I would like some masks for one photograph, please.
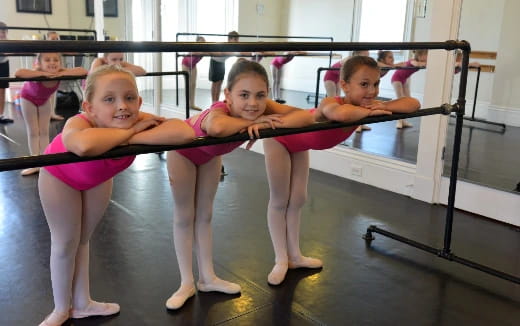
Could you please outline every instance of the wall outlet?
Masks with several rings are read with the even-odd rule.
[[[362,177],[363,168],[360,166],[352,165],[351,168],[351,175],[353,176]]]

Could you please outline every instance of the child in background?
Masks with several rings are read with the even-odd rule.
[[[413,58],[403,63],[398,64],[402,67],[405,67],[409,69],[397,69],[393,74],[391,80],[394,90],[398,99],[402,97],[410,97],[410,76],[416,72],[421,68],[426,67],[427,60],[428,50],[419,49],[421,50],[415,50]],[[397,121],[396,128],[399,129],[410,127],[413,126],[405,120],[401,119]],[[417,67],[417,69],[410,69],[413,67]]]
[[[270,196],[267,215],[268,225],[275,253],[275,264],[267,279],[269,284],[277,285],[284,281],[288,269],[303,268],[321,268],[323,263],[320,259],[303,256],[300,249],[299,238],[300,231],[301,211],[306,200],[309,172],[309,149],[321,150],[333,147],[346,140],[355,131],[355,127],[350,127],[333,129],[269,138],[264,140],[265,159],[270,190]],[[370,116],[388,114],[393,112],[406,113],[415,111],[420,107],[420,103],[415,99],[407,97],[385,102],[376,100],[379,90],[380,70],[375,60],[367,56],[354,56],[345,62],[342,68],[340,84],[345,96],[341,97],[337,96],[324,98],[317,109],[308,110],[309,114],[313,114],[317,122],[330,120],[344,122],[351,122]]]
[[[324,77],[324,83],[326,91],[327,97],[331,97],[340,96],[341,87],[340,84],[340,69],[347,60],[355,56],[369,56],[369,50],[357,50],[352,52],[351,56],[345,58],[335,63],[331,68],[335,68],[339,70],[327,70]],[[372,130],[369,126],[364,125],[360,125],[355,131],[359,133],[366,130]]]
[[[203,58],[203,53],[192,53],[184,56],[182,60],[182,70],[188,72],[189,76],[189,108],[195,110],[202,111],[199,107],[195,105],[195,96],[197,77],[197,70],[196,66],[199,61]],[[201,36],[197,36],[196,42],[205,42],[205,38]]]
[[[103,65],[119,65],[123,68],[133,73],[134,75],[139,76],[145,75],[146,73],[145,69],[140,66],[132,64],[124,60],[124,53],[104,53],[103,57],[97,58],[92,62],[89,73],[93,72],[97,68]]]
[[[223,80],[225,75],[225,62],[229,56],[215,56],[210,58],[209,74],[208,72],[209,80],[212,82],[211,87],[211,97],[212,103],[219,101],[220,94]],[[228,32],[228,42],[239,42],[239,33],[235,31]]]
[[[56,100],[57,92],[56,92],[50,97],[51,103],[51,120],[57,120],[59,121],[64,119],[64,117],[60,115],[56,114]],[[46,35],[46,40],[50,40],[53,41],[60,40],[60,37],[58,33],[54,31],[48,31]]]
[[[166,302],[167,309],[179,309],[198,290],[204,292],[214,291],[230,294],[238,294],[241,290],[240,285],[218,278],[215,274],[212,255],[212,233],[211,224],[213,203],[221,174],[221,156],[240,146],[244,142],[234,142],[179,150],[169,152],[167,162],[174,202],[174,226],[173,230],[175,250],[181,276],[181,285]],[[264,68],[259,64],[249,60],[239,59],[233,66],[228,75],[227,86],[224,90],[226,101],[214,103],[210,108],[186,121],[194,130],[197,137],[205,136],[224,137],[247,131],[251,139],[258,137],[259,129],[274,128],[291,128],[302,127],[312,123],[314,118],[305,111],[283,105],[268,99],[268,77]],[[199,279],[195,288],[192,266],[193,251],[195,247]]]
[[[391,68],[395,67],[394,61],[394,57],[393,52],[388,50],[386,51],[380,50],[379,52],[378,50],[377,62],[379,67],[382,68]],[[385,76],[387,74],[389,70],[387,69],[381,69],[381,78]]]
[[[70,318],[84,318],[92,316],[105,316],[118,313],[120,309],[119,304],[95,302],[91,299],[89,288],[89,241],[95,228],[102,218],[111,196],[113,176],[127,168],[133,162],[135,155],[114,159],[106,159],[42,167],[38,185],[41,202],[51,233],[51,248],[50,265],[54,304],[54,309],[39,326],[55,326],[60,325]],[[177,119],[167,120],[139,111],[142,100],[138,93],[134,75],[118,66],[109,65],[98,69],[88,76],[82,107],[84,112],[69,119],[66,123],[62,133],[56,136],[44,153],[51,154],[69,151],[80,156],[97,156],[119,145],[132,144],[180,144],[192,141],[194,137],[193,131],[186,123]]]
[[[277,56],[273,58],[270,65],[273,82],[272,89],[272,98],[277,102],[282,104],[287,102],[281,98],[281,92],[280,83],[282,78],[283,66],[289,62],[293,59],[295,55],[303,55],[307,53],[304,51],[292,51],[288,52],[284,52],[284,56]]]
[[[9,87],[9,82],[5,81],[0,81],[0,124],[12,123],[14,120],[4,117],[4,111],[6,98],[5,97],[6,91]],[[0,54],[0,77],[9,77],[10,72],[9,71],[9,59],[7,56]],[[8,31],[6,23],[0,22],[0,40],[6,40]]]
[[[21,98],[21,108],[27,132],[30,155],[41,155],[49,143],[49,129],[52,106],[51,99],[53,95],[59,87],[60,81],[25,81],[20,94]],[[19,78],[24,78],[45,77],[52,78],[64,76],[83,76],[87,74],[86,70],[80,67],[68,69],[62,68],[62,63],[60,54],[56,53],[41,53],[37,55],[37,64],[36,69],[20,69],[16,71],[15,76]],[[29,168],[21,171],[21,175],[25,176],[39,172],[39,168]]]

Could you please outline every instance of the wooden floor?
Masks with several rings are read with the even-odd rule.
[[[285,282],[275,287],[269,286],[266,280],[274,259],[266,223],[268,192],[263,155],[239,149],[223,158],[227,174],[219,185],[213,218],[215,267],[218,275],[240,284],[243,290],[240,296],[198,292],[180,311],[168,312],[163,304],[177,287],[180,279],[173,247],[172,230],[172,200],[164,161],[156,154],[140,155],[131,167],[116,177],[112,201],[91,242],[91,286],[94,299],[121,303],[121,312],[118,316],[69,321],[66,325],[483,325],[517,325],[520,318],[520,286],[427,253],[379,235],[369,246],[361,237],[368,226],[374,224],[437,248],[443,245],[445,207],[430,204],[316,171],[311,171],[308,201],[302,213],[301,247],[304,253],[321,258],[325,263],[321,271],[303,270],[290,271]],[[37,325],[52,309],[49,267],[50,234],[38,199],[37,176],[22,177],[15,171],[0,172],[0,325]],[[456,210],[451,249],[454,254],[520,277],[520,229]],[[17,115],[11,126],[0,126],[0,158],[16,157],[27,154],[25,131]],[[63,124],[52,122],[53,133]]]

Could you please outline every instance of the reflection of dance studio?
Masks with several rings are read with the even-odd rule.
[[[5,104],[0,114],[0,325],[8,325],[270,325],[514,325],[520,318],[520,154],[520,92],[514,90],[520,69],[515,59],[520,52],[516,36],[518,1],[452,0],[326,0],[319,2],[206,0],[28,1],[5,1],[0,17],[1,70],[0,85],[5,85]],[[323,76],[338,61],[343,67],[354,50],[367,50],[375,61],[379,50],[391,50],[395,61],[378,67],[388,72],[374,79],[368,72],[358,86],[378,90],[368,104],[349,103],[344,90],[338,97],[338,106],[356,106],[368,111],[377,102],[379,108],[400,97],[390,78],[395,70],[415,69],[403,83],[422,106],[418,111],[367,116],[358,121],[321,121],[289,130],[303,137],[328,129],[351,128],[351,136],[332,148],[310,151],[307,157],[288,150],[286,164],[290,175],[275,175],[267,159],[274,157],[265,143],[288,130],[282,128],[259,130],[263,138],[247,149],[247,127],[231,136],[190,139],[187,147],[239,142],[244,145],[222,156],[222,165],[195,164],[181,175],[172,173],[173,145],[142,145],[123,140],[93,160],[69,153],[33,154],[29,123],[20,104],[26,102],[25,83],[39,83],[57,88],[51,110],[65,118],[46,121],[51,141],[63,131],[75,133],[78,114],[92,114],[90,104],[83,104],[86,75],[51,75],[54,67],[36,53],[61,52],[60,69],[89,68],[98,55],[117,52],[128,64],[147,71],[134,79],[145,113],[183,120],[211,107],[215,80],[209,81],[210,60],[218,59],[224,71],[220,99],[232,116],[232,91],[224,89],[237,61],[254,60],[264,68],[270,82],[269,99],[255,98],[246,105],[268,102],[273,107],[317,108],[327,98]],[[80,218],[71,232],[79,232],[72,246],[55,235],[72,222],[49,219],[43,199],[59,193],[60,189],[39,188],[39,175],[50,176],[45,167],[82,161],[119,160],[135,155],[134,163],[114,177],[108,204],[89,240],[81,231],[88,223]],[[185,190],[174,187],[194,175],[201,180],[208,174],[218,174],[219,181],[193,185],[194,211],[186,213],[180,203]],[[176,216],[209,214],[209,221],[194,222],[190,234],[175,239]],[[99,195],[78,189],[83,207],[77,214],[82,217]],[[413,61],[415,50],[429,50],[423,67]],[[14,78],[19,69],[46,72],[31,78]],[[308,177],[295,171],[308,156]],[[277,207],[275,197],[288,194],[287,206]],[[349,81],[340,80],[337,87],[356,91]],[[285,191],[272,190],[282,180],[289,180]],[[179,253],[179,246],[193,253],[191,260]],[[63,200],[61,213],[76,204]],[[273,215],[283,211],[283,221],[273,222]],[[206,198],[213,200],[210,212],[204,210]],[[203,280],[209,269],[218,280]],[[288,252],[285,260],[279,258],[280,247]],[[76,248],[74,255],[55,248]],[[52,31],[60,35],[58,41],[49,40]],[[217,194],[203,195],[214,185]],[[403,127],[395,128],[400,119],[408,121]],[[359,124],[371,128],[353,132]],[[340,79],[347,73],[337,68]],[[29,168],[36,173],[20,174]],[[99,125],[90,129],[111,128]]]

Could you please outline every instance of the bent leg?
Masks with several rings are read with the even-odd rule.
[[[217,277],[214,271],[212,248],[212,217],[213,205],[220,178],[222,162],[219,156],[198,167],[196,191],[195,230],[195,237],[196,253],[199,271],[199,280],[197,284],[199,290],[205,292],[215,291],[230,294],[234,294],[239,293],[241,289],[239,285],[228,281],[223,280]]]
[[[288,259],[288,268],[318,268],[322,267],[322,263],[320,259],[302,256],[299,241],[300,235],[301,213],[302,209],[306,202],[307,198],[307,192],[309,173],[309,151],[291,153],[291,184],[290,197],[286,215],[287,225]]]
[[[80,192],[70,187],[54,177],[43,169],[38,182],[39,194],[41,202],[51,234],[51,245],[50,266],[52,287],[55,307],[53,311],[46,319],[47,324],[51,324],[59,325],[69,318],[69,311],[71,304],[73,276],[74,272],[76,255],[80,239],[81,228],[82,201]]]
[[[88,190],[82,191],[82,198],[83,204],[80,241],[76,257],[75,271],[74,275],[73,290],[72,310],[71,314],[72,318],[83,318],[93,316],[105,316],[115,314],[119,312],[120,308],[118,304],[97,302],[92,300],[90,294],[89,271],[89,241],[95,229],[104,215],[105,210],[108,206],[112,191],[112,179]]]

